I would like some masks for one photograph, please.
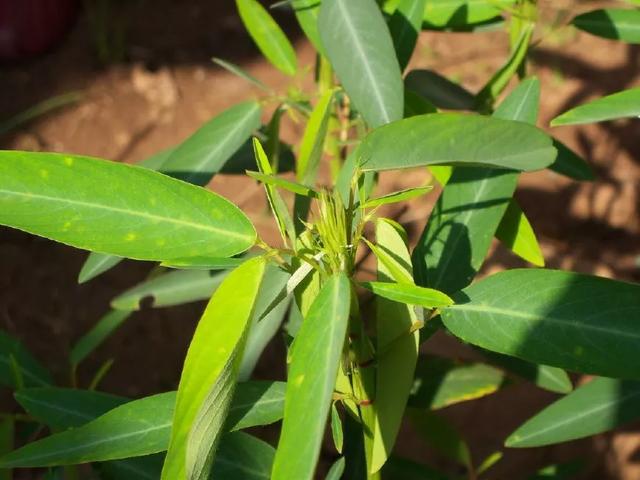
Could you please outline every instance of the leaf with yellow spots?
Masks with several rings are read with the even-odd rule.
[[[345,274],[339,274],[327,281],[311,306],[296,336],[296,343],[293,351],[285,400],[285,414],[271,478],[273,480],[311,480],[314,475],[326,426],[348,324],[351,287]]]
[[[162,474],[162,479],[188,478],[193,480],[208,478],[218,444],[233,395],[248,330],[265,269],[265,261],[262,256],[248,261],[229,274],[213,295],[198,325],[187,354],[178,391],[170,444]]]
[[[5,225],[76,247],[102,253],[143,260],[168,260],[193,257],[229,257],[245,251],[254,244],[256,237],[255,229],[241,210],[224,198],[214,193],[140,167],[86,157],[49,153],[2,151],[0,155],[0,225]],[[153,203],[149,199],[161,199]]]

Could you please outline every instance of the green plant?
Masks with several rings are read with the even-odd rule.
[[[509,374],[555,392],[569,393],[573,386],[565,370],[605,376],[569,394],[510,437],[508,446],[540,445],[596,433],[637,416],[640,285],[545,268],[508,270],[472,283],[495,236],[521,258],[541,267],[544,261],[532,227],[513,196],[520,173],[547,168],[582,181],[593,177],[586,162],[536,126],[540,92],[539,81],[526,77],[526,61],[537,13],[535,1],[437,2],[425,0],[386,1],[381,8],[372,0],[290,0],[280,5],[293,8],[304,32],[317,50],[317,90],[309,93],[292,88],[284,96],[225,60],[217,63],[262,88],[266,97],[234,106],[210,121],[183,143],[134,167],[75,155],[8,151],[0,153],[0,223],[92,252],[79,275],[86,282],[126,258],[161,262],[147,281],[114,299],[113,308],[71,351],[72,386],[77,387],[75,368],[147,298],[157,307],[210,298],[187,353],[178,390],[132,401],[93,391],[109,365],[99,371],[88,390],[55,388],[46,370],[14,339],[0,336],[0,380],[16,390],[16,399],[27,413],[8,417],[2,437],[11,438],[12,421],[47,425],[53,434],[2,456],[0,468],[59,467],[92,462],[104,478],[223,479],[312,479],[315,474],[328,422],[332,433],[335,460],[326,479],[449,478],[429,468],[392,452],[403,417],[442,455],[462,465],[470,479],[484,475],[501,457],[498,451],[476,466],[467,445],[444,419],[432,413],[445,406],[483,396],[502,388]],[[510,13],[511,56],[476,95],[433,72],[419,69],[403,74],[421,28],[472,30],[499,21],[502,9]],[[379,196],[373,195],[379,171],[427,167],[444,188],[413,251],[401,224],[380,215],[380,207],[429,194],[430,185]],[[244,213],[226,199],[202,187],[216,174],[244,172],[263,184],[282,242],[267,246]],[[293,47],[267,11],[255,0],[237,0],[241,17],[264,56],[287,76],[302,76]],[[441,329],[477,347],[488,363],[459,364],[420,354],[419,346]],[[247,380],[266,345],[287,317],[283,327],[288,346],[286,383]],[[557,124],[576,118],[592,121],[639,113],[613,97],[559,116]],[[306,128],[294,160],[291,147],[279,140],[279,125],[285,114],[306,120]],[[283,421],[277,448],[239,429]],[[368,251],[377,259],[375,279],[366,278],[357,266]],[[319,183],[319,168],[324,156],[329,158],[330,182]],[[260,126],[264,105],[276,107],[270,122]],[[572,469],[553,466],[539,473],[539,478]],[[498,101],[514,77],[521,81],[502,101]],[[585,404],[601,414],[583,417]],[[292,170],[296,180],[278,174]]]

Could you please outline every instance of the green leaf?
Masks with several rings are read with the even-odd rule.
[[[380,296],[376,301],[377,360],[375,401],[372,406],[374,418],[373,439],[371,450],[371,463],[368,467],[370,473],[374,473],[381,469],[387,460],[394,446],[401,424],[408,398],[414,382],[414,369],[418,357],[419,333],[416,327],[420,320],[412,305],[403,304]],[[410,256],[406,243],[406,234],[402,231],[398,231],[396,225],[384,219],[379,219],[376,223],[376,239],[380,248],[394,254],[391,258],[395,268],[379,260],[377,267],[377,278],[382,281],[374,283],[385,285],[394,280],[394,269],[401,269],[410,282],[412,276]],[[390,284],[411,288],[418,288],[409,283],[403,284]]]
[[[275,480],[295,479],[300,480],[312,480],[319,455],[342,351],[345,340],[349,315],[351,286],[344,273],[330,278],[323,287],[313,303],[297,334],[289,371],[285,405],[285,414],[271,478]]]
[[[232,107],[213,118],[202,126],[186,140],[174,149],[168,158],[161,166],[162,172],[168,175],[190,183],[202,186],[206,185],[223,167],[260,126],[261,108],[257,102],[249,101]]]
[[[498,169],[474,168],[455,168],[436,204],[414,252],[413,259],[417,284],[439,289],[447,293],[456,292],[470,283],[483,263],[491,245],[492,239],[499,229],[509,205],[514,203],[512,197],[517,185],[518,174]],[[532,78],[524,81],[502,102],[494,114],[495,119],[523,122],[535,120],[538,114],[540,85],[538,79]],[[519,224],[506,224],[515,229],[502,235],[514,238],[511,243],[515,245]],[[529,236],[521,241],[531,241]]]
[[[473,110],[475,105],[475,99],[474,95],[459,85],[431,70],[421,70],[420,69],[410,71],[405,78],[405,84],[406,88],[416,93],[421,97],[429,101],[438,108],[449,110]]]
[[[557,393],[567,394],[573,390],[573,385],[568,375],[564,370],[550,366],[531,363],[517,358],[485,350],[481,352],[492,363],[521,378],[531,382],[540,388]]]
[[[496,230],[495,235],[502,243],[520,257],[536,266],[545,266],[545,261],[535,233],[528,219],[516,201],[512,198]]]
[[[551,121],[551,126],[572,125],[599,122],[623,118],[631,118],[640,116],[640,88],[633,88],[597,99],[591,102],[577,107],[562,114]]]
[[[414,410],[410,408],[410,418],[412,423],[418,432],[434,449],[447,458],[456,462],[472,471],[472,464],[471,455],[467,444],[456,429],[444,418],[433,413]]]
[[[405,88],[404,109],[404,118],[408,118],[414,116],[432,113],[436,113],[437,109],[431,102],[412,90]]]
[[[63,465],[119,459],[148,455],[167,450],[169,443],[176,400],[176,392],[169,392],[128,402],[109,410],[93,420],[101,411],[108,409],[110,402],[115,404],[126,400],[104,394],[68,389],[48,388],[23,390],[15,397],[27,410],[49,425],[63,428],[83,424],[75,428],[34,442],[0,459],[0,466],[29,467]],[[282,418],[284,408],[285,384],[281,382],[248,382],[238,384],[225,426],[225,431],[233,431],[243,428],[272,423]]]
[[[334,90],[328,90],[322,96],[313,110],[306,126],[300,146],[300,152],[298,156],[297,169],[297,178],[299,182],[310,185],[314,184],[322,155],[324,146],[327,136],[329,121],[331,117],[334,94]]]
[[[321,0],[292,0],[292,5],[297,19],[302,29],[306,36],[320,54],[324,54],[318,26],[319,7],[320,7]]]
[[[345,469],[345,458],[341,457],[334,462],[326,476],[324,480],[339,480],[341,479]]]
[[[469,287],[455,297],[456,303],[442,311],[442,319],[448,330],[465,341],[487,349],[533,362],[591,374],[624,378],[640,378],[640,368],[635,360],[640,339],[637,328],[640,311],[640,285],[555,270],[516,269],[495,274]]]
[[[52,381],[50,374],[32,355],[22,343],[0,330],[0,384],[13,388],[20,388],[22,383],[26,386],[42,386],[49,385]]]
[[[585,465],[583,460],[578,459],[574,461],[562,464],[554,464],[546,466],[537,472],[532,476],[528,477],[527,480],[566,480],[575,479],[577,474],[584,470]]]
[[[449,0],[445,1],[441,0],[428,0],[424,13],[424,21],[429,27],[436,28],[445,28],[462,27],[482,23],[490,20],[501,14],[501,7],[507,7],[514,4],[516,0]]]
[[[295,75],[297,68],[297,61],[294,49],[284,33],[265,8],[256,0],[236,0],[236,4],[241,18],[250,35],[262,53],[273,65],[287,75]]]
[[[481,116],[451,113],[416,116],[386,125],[371,132],[364,140],[359,150],[361,157],[360,163],[363,170],[377,171],[444,164],[455,165],[480,165],[526,171],[542,169],[550,165],[556,159],[556,151],[550,138],[537,128],[523,123]]]
[[[0,136],[5,135],[17,129],[31,121],[51,112],[72,104],[79,102],[83,97],[82,92],[68,92],[63,94],[48,98],[7,119],[0,122]]]
[[[278,192],[272,184],[265,183],[264,185],[270,207],[275,218],[282,238],[286,246],[288,238],[295,245],[295,228],[286,204]],[[261,174],[269,175],[273,174],[273,170],[268,158],[259,140],[254,137],[253,142],[254,152],[259,169]]]
[[[275,454],[274,448],[264,441],[242,432],[235,432],[224,436],[215,460],[210,478],[214,479],[235,480],[269,480]]]
[[[266,85],[261,81],[252,75],[247,72],[239,66],[235,64],[213,56],[212,60],[213,62],[231,73],[243,79],[264,91],[268,93],[273,93],[272,89]]]
[[[635,44],[640,44],[640,10],[634,9],[601,9],[595,10],[576,16],[571,23],[579,29],[604,38],[620,40],[624,42]]]
[[[155,308],[171,306],[208,299],[225,278],[228,273],[203,270],[179,270],[165,273],[145,281],[122,293],[110,302],[113,309],[128,311],[139,310],[144,302],[146,307],[151,307]]]
[[[81,284],[85,283],[92,279],[109,270],[121,262],[123,258],[111,255],[96,253],[90,253],[82,267],[78,277],[78,283]]]
[[[42,423],[54,429],[63,430],[74,427],[79,427],[117,407],[130,401],[127,398],[116,396],[101,392],[53,387],[42,387],[38,388],[30,388],[17,391],[14,396],[16,400],[25,410],[29,414]]]
[[[72,366],[76,366],[79,364],[109,337],[132,313],[124,310],[121,311],[115,310],[109,312],[102,317],[91,330],[80,338],[73,347],[69,355],[69,360]]]
[[[550,405],[518,428],[506,441],[507,447],[534,447],[564,442],[605,432],[631,421],[640,418],[640,411],[637,407],[640,401],[640,383],[607,378],[597,378],[578,388],[573,392]]]
[[[237,257],[227,258],[199,257],[191,257],[183,259],[173,259],[169,261],[161,262],[160,266],[168,268],[192,270],[224,270],[236,268],[246,262],[252,256],[248,254]]]
[[[422,28],[422,24],[425,8],[428,0],[401,0],[397,8],[394,12],[389,21],[389,28],[400,67],[401,71],[405,69],[412,55],[417,42],[418,36]]]
[[[160,477],[164,455],[160,454],[151,455],[124,460],[117,460],[96,464],[96,468],[100,473],[100,479],[109,480],[156,480]]]
[[[500,370],[481,363],[457,364],[447,359],[430,356],[420,356],[416,369],[416,386],[409,400],[409,405],[414,408],[430,410],[437,410],[455,404],[480,398],[496,392],[503,384],[505,380],[504,375]]]
[[[415,187],[387,194],[383,196],[374,198],[367,200],[360,208],[373,208],[381,206],[410,200],[421,196],[429,192],[433,189],[433,186],[426,186],[422,187]]]
[[[589,164],[571,149],[558,140],[554,138],[554,145],[558,152],[557,160],[548,168],[551,170],[559,174],[581,181],[591,181],[595,179],[593,171]]]
[[[259,172],[247,171],[247,175],[255,180],[268,185],[275,186],[299,195],[315,198],[318,196],[318,192],[311,187],[295,182],[290,181],[272,174],[264,174]]]
[[[162,474],[163,479],[183,478],[200,479],[208,476],[232,397],[248,329],[253,313],[255,303],[265,268],[265,261],[261,256],[248,261],[230,273],[213,295],[199,323],[190,345],[184,365],[179,386],[169,449]]]
[[[339,414],[334,401],[331,408],[331,429],[332,437],[336,450],[340,453],[342,453],[343,449],[344,436],[342,426],[342,421]]]
[[[374,128],[403,118],[403,91],[401,74],[390,34],[382,14],[374,0],[323,0],[320,7],[319,24],[321,39],[327,56],[350,98],[367,123]]]
[[[5,225],[80,248],[143,260],[166,260],[197,255],[201,256],[224,257],[243,252],[254,244],[256,236],[255,230],[246,216],[234,205],[219,195],[140,167],[79,156],[61,154],[6,151],[0,153],[0,224]],[[145,188],[130,188],[134,184]]]
[[[410,305],[419,305],[427,309],[440,308],[453,304],[453,300],[443,293],[439,291],[414,285],[389,282],[362,282],[360,285],[371,291],[376,295],[389,300]]]

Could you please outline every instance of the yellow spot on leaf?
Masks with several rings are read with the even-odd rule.
[[[49,176],[49,171],[45,169],[41,169],[40,171],[40,175],[43,179],[47,179]]]
[[[68,231],[70,228],[72,224],[72,222],[70,221],[66,221],[68,222],[65,222],[62,228],[63,231]]]
[[[295,378],[293,383],[296,387],[300,387],[302,384],[304,380],[305,376],[304,374],[301,374]]]
[[[154,206],[158,203],[157,202],[156,198],[152,197],[148,199],[150,200],[149,201],[152,206]]]
[[[156,242],[156,246],[161,247],[165,245],[166,244],[166,240],[162,239],[158,239]]]
[[[70,168],[73,165],[74,161],[75,160],[71,157],[64,157],[64,161],[65,165],[69,166]]]
[[[133,233],[134,232],[130,232],[125,236],[124,240],[128,242],[134,241],[137,237],[137,234]]]

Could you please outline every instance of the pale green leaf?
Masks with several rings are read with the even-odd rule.
[[[343,449],[344,438],[342,424],[342,422],[334,401],[331,408],[331,429],[332,437],[336,450],[340,453],[342,453]]]
[[[556,150],[552,145],[551,138],[535,127],[519,122],[488,117],[455,113],[444,113],[415,116],[376,129],[365,138],[359,150],[361,169],[376,171],[445,164],[452,165],[480,165],[525,171],[542,169],[550,165],[556,159]]]
[[[345,469],[345,457],[341,457],[334,462],[326,476],[324,480],[339,480],[341,479]]]
[[[82,267],[78,277],[78,283],[85,283],[92,279],[109,270],[121,262],[123,258],[111,255],[96,253],[90,253]]]
[[[140,167],[79,156],[61,154],[6,151],[0,153],[0,223],[80,248],[143,260],[168,260],[174,258],[197,256],[227,257],[243,252],[254,244],[256,236],[255,230],[248,219],[236,206],[217,194]],[[132,185],[144,185],[144,188],[131,188]]]
[[[512,198],[496,230],[495,235],[504,245],[525,260],[537,266],[545,266],[545,261],[535,233],[528,219],[516,201]]]
[[[221,272],[196,269],[192,270],[181,270],[164,273],[143,282],[122,293],[110,302],[113,309],[128,311],[139,310],[142,306],[155,308],[171,306],[208,299],[226,276],[227,272]]]
[[[531,418],[510,435],[506,442],[507,447],[535,447],[563,442],[598,434],[608,431],[640,417],[638,406],[640,402],[640,383],[607,378],[597,378],[552,404]]]
[[[620,40],[627,43],[640,44],[640,10],[636,9],[622,9],[610,8],[595,10],[579,15],[573,19],[571,23],[577,28],[598,36],[610,39]]]
[[[564,113],[552,120],[551,126],[572,125],[599,122],[630,117],[640,117],[640,88],[633,88],[597,99],[591,102],[577,107]]]
[[[312,112],[307,123],[300,146],[297,165],[297,180],[305,184],[311,185],[315,182],[323,151],[327,136],[329,121],[331,117],[334,94],[334,90],[327,90],[319,100]]]
[[[516,3],[516,0],[428,0],[424,13],[424,20],[427,25],[433,28],[445,28],[464,27],[481,23],[491,20],[501,14],[501,8],[508,7]]]
[[[374,0],[322,0],[319,17],[320,35],[325,52],[342,84],[353,103],[369,125],[374,128],[403,118],[403,90],[400,70],[389,31],[381,12]]]
[[[396,302],[412,305],[418,305],[428,309],[439,308],[453,304],[453,300],[443,293],[437,290],[421,287],[415,285],[390,282],[362,282],[360,285],[371,291],[376,295]]]
[[[277,68],[287,75],[295,75],[297,68],[297,61],[294,49],[282,30],[264,7],[256,0],[236,0],[236,4],[241,18],[250,35],[264,56]]]
[[[351,287],[347,278],[343,273],[328,279],[310,308],[298,332],[289,371],[285,405],[285,414],[271,478],[275,480],[309,480],[313,478],[321,447],[342,351],[345,340],[349,315]]]
[[[199,323],[189,348],[182,373],[177,398],[169,449],[162,474],[163,480],[186,477],[192,479],[206,478],[209,473],[232,397],[247,332],[253,313],[255,303],[265,269],[265,261],[261,256],[248,261],[230,273],[214,293]]]
[[[640,378],[640,369],[636,361],[640,335],[637,327],[640,314],[640,286],[608,279],[554,270],[517,269],[499,273],[470,286],[454,297],[457,303],[442,310],[442,319],[448,330],[465,341],[489,350],[521,358],[533,362],[585,373],[634,379]]]

